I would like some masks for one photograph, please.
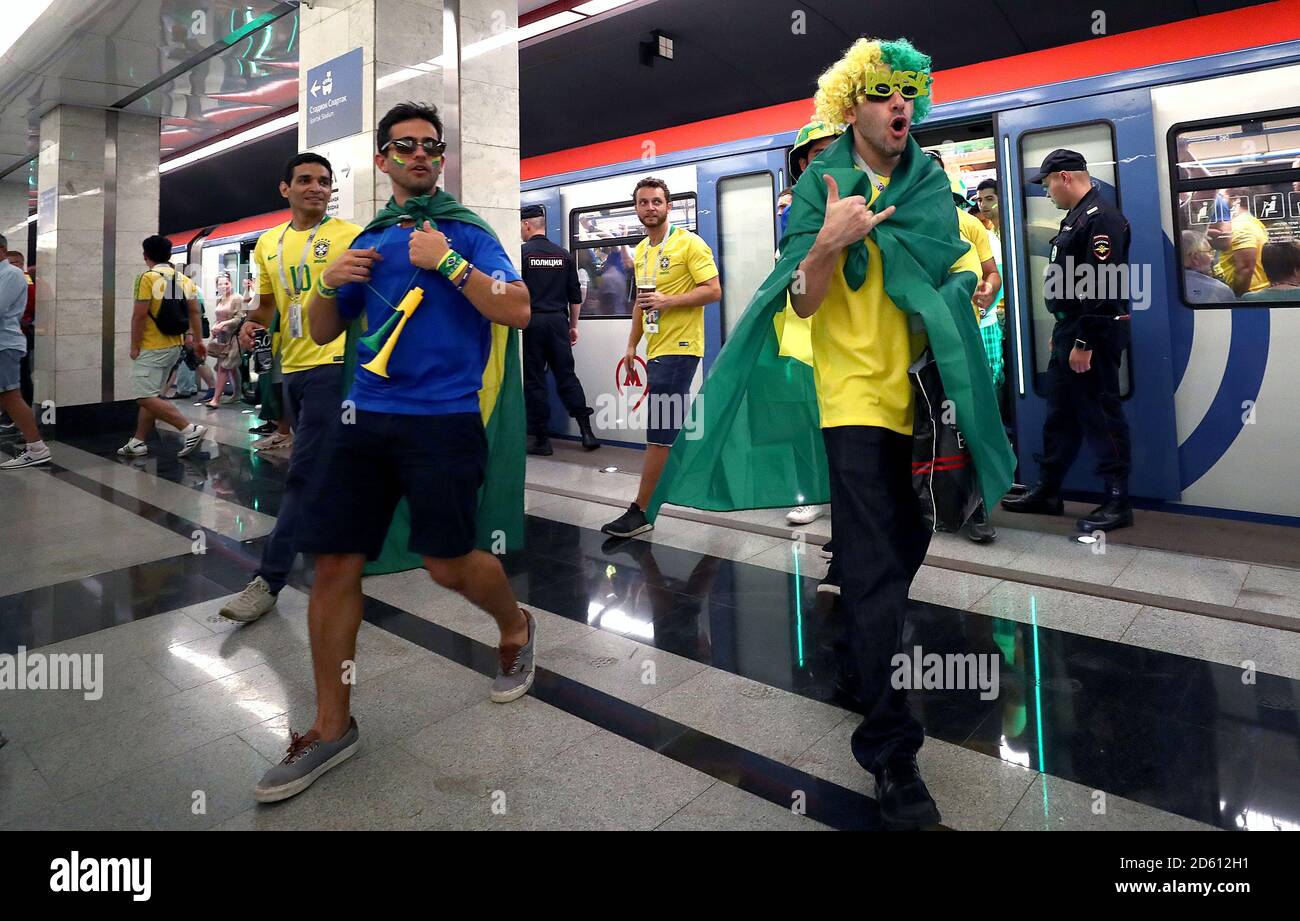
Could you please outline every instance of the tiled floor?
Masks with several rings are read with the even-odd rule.
[[[813,590],[826,565],[815,548],[769,534],[667,518],[643,540],[611,546],[596,529],[619,508],[547,492],[556,487],[623,499],[635,479],[576,466],[530,460],[528,550],[505,560],[515,591],[538,613],[539,679],[531,695],[505,707],[486,701],[496,630],[487,616],[419,571],[366,578],[367,616],[359,641],[354,711],[362,730],[362,752],[298,798],[271,808],[253,803],[252,785],[314,713],[303,576],[295,575],[274,613],[247,627],[224,622],[215,611],[246,579],[279,504],[285,466],[250,454],[247,417],[225,408],[211,417],[216,448],[179,463],[165,441],[142,466],[114,459],[115,438],[56,445],[56,468],[0,477],[0,499],[12,521],[41,523],[21,549],[0,559],[0,650],[102,655],[104,693],[0,691],[0,828],[458,828],[812,829],[878,826],[871,781],[848,751],[857,717],[837,678],[838,609]],[[909,639],[932,651],[995,656],[1001,672],[996,699],[961,690],[915,690],[911,704],[930,735],[919,760],[949,828],[959,829],[1289,827],[1300,823],[1300,634],[926,566],[914,583]],[[1104,555],[1065,539],[1008,529],[989,548],[941,535],[932,555],[1300,617],[1300,577],[1295,572],[1112,545]],[[736,514],[749,525],[782,527],[783,509]],[[824,517],[803,531],[826,537],[830,522]],[[194,554],[193,533],[204,534],[206,554]]]

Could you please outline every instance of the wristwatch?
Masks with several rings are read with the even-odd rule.
[[[1089,351],[1088,346],[1085,341],[1077,338],[1074,342],[1074,348],[1081,351]]]

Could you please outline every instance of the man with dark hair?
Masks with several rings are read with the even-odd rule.
[[[0,407],[20,433],[25,443],[23,450],[14,458],[0,464],[0,469],[10,469],[47,464],[52,456],[39,434],[34,413],[21,391],[21,365],[28,352],[28,342],[22,328],[22,319],[28,303],[28,283],[23,271],[4,257],[7,250],[7,239],[0,234]]]
[[[1242,297],[1242,301],[1251,302],[1287,301],[1292,302],[1300,301],[1300,244],[1290,240],[1265,243],[1262,248],[1261,261],[1270,282],[1269,287],[1248,293]]]
[[[476,548],[481,489],[489,494],[497,483],[487,472],[494,458],[489,446],[499,400],[485,430],[480,402],[487,387],[505,393],[518,371],[508,339],[529,322],[529,293],[499,242],[481,218],[436,187],[445,150],[436,109],[405,103],[383,116],[374,166],[390,178],[394,196],[344,253],[321,274],[309,302],[312,340],[330,344],[363,314],[370,334],[357,339],[357,367],[347,401],[347,416],[331,428],[299,532],[298,550],[317,555],[308,615],[317,698],[315,723],[306,735],[293,735],[286,757],[262,778],[254,795],[262,803],[296,795],[357,751],[360,730],[350,714],[350,685],[343,680],[344,663],[354,659],[363,610],[361,578],[366,560],[379,558],[401,499],[409,511],[408,549],[440,585],[458,592],[493,617],[500,631],[499,670],[490,694],[493,702],[511,702],[526,693],[534,677],[535,620],[519,606],[498,558]]]
[[[546,237],[543,206],[534,204],[521,209],[522,274],[531,298],[531,320],[523,335],[523,367],[529,443],[527,453],[549,457],[553,453],[548,434],[549,404],[545,377],[548,365],[555,377],[557,391],[568,412],[578,424],[584,449],[593,450],[601,447],[590,425],[591,408],[587,406],[584,392],[575,372],[572,349],[578,340],[578,326],[582,297],[575,263],[570,253]]]
[[[998,188],[996,180],[990,178],[980,182],[977,187],[977,196],[976,200],[979,211],[979,217],[984,221],[987,228],[995,233],[1000,233],[1000,218]]]
[[[260,235],[253,253],[258,279],[254,303],[240,334],[246,350],[252,348],[254,331],[271,326],[279,331],[279,361],[283,375],[280,392],[287,415],[296,422],[292,456],[276,523],[264,546],[261,564],[247,587],[220,610],[222,617],[241,622],[252,622],[273,608],[297,556],[294,544],[306,488],[321,452],[325,434],[336,419],[343,389],[344,338],[341,334],[328,344],[318,345],[311,339],[306,298],[325,269],[344,252],[361,228],[326,214],[333,189],[333,172],[329,161],[314,153],[299,153],[288,161],[279,189],[291,207],[291,220]]]
[[[635,210],[648,235],[635,247],[633,261],[638,289],[626,354],[627,367],[632,368],[643,333],[647,335],[647,448],[637,496],[623,515],[602,527],[602,532],[618,537],[630,537],[654,528],[644,513],[660,477],[670,449],[689,412],[691,383],[704,352],[704,306],[721,298],[720,276],[710,248],[696,233],[670,224],[671,200],[667,184],[662,180],[648,176],[637,183],[634,190]]]
[[[1262,263],[1262,248],[1269,238],[1268,231],[1251,210],[1252,194],[1256,191],[1248,186],[1228,190],[1230,209],[1230,232],[1209,233],[1212,246],[1217,242],[1222,251],[1218,265],[1218,274],[1238,298],[1249,292],[1262,290],[1268,287],[1269,280]]]
[[[197,288],[189,278],[175,270],[171,264],[172,244],[165,236],[153,235],[142,242],[143,256],[147,269],[137,280],[131,330],[132,389],[139,408],[136,432],[117,452],[122,457],[139,457],[148,454],[146,440],[159,419],[177,428],[183,438],[177,457],[187,456],[199,447],[207,430],[205,426],[190,423],[174,405],[161,396],[182,349],[185,333],[182,323],[187,318],[195,352],[201,361],[207,357],[203,340]]]

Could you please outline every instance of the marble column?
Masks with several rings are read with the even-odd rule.
[[[158,198],[158,119],[114,111],[64,105],[54,109],[41,119],[37,195],[37,310],[34,385],[37,402],[49,400],[61,408],[129,399],[129,337],[134,278],[144,269],[140,244],[144,237],[157,232]]]
[[[395,104],[406,100],[436,104],[444,121],[444,138],[450,145],[441,185],[489,222],[517,262],[518,254],[519,133],[517,22],[516,4],[493,0],[344,0],[334,8],[301,9],[300,72],[304,78],[300,93],[299,147],[305,147],[309,88],[305,79],[310,69],[358,47],[363,49],[363,120],[361,133],[313,148],[327,153],[337,170],[345,165],[351,174],[343,183],[349,201],[342,202],[342,214],[357,223],[364,225],[392,194],[386,176],[374,168],[375,128],[380,117]]]

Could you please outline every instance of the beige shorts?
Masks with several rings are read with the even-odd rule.
[[[133,399],[141,399],[160,396],[182,351],[180,345],[161,349],[142,350],[133,364],[131,376]]]

